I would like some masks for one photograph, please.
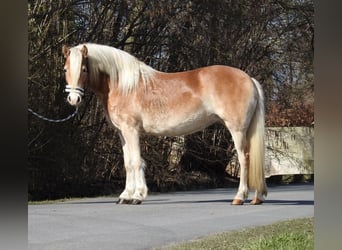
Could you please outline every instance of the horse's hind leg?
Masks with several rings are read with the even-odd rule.
[[[125,170],[126,168],[126,182],[125,189],[119,197],[118,204],[140,204],[147,196],[147,188],[144,173],[145,164],[143,159],[141,157],[140,153],[139,136],[137,131],[133,128],[121,129],[121,139],[123,147]]]
[[[238,158],[240,165],[240,179],[238,191],[232,202],[233,205],[243,205],[245,199],[247,199],[248,195],[248,170],[247,166],[248,164],[247,160],[248,161],[246,153],[246,136],[245,132],[239,131],[231,131],[232,138],[233,138],[236,150],[237,150]]]
[[[263,194],[259,193],[261,192],[255,191],[255,195],[253,199],[250,203],[252,205],[258,205],[263,203],[264,202],[264,198]]]

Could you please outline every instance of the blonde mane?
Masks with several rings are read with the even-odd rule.
[[[98,81],[97,77],[98,77],[100,72],[107,74],[110,78],[111,82],[114,86],[112,87],[117,87],[126,95],[136,90],[140,81],[146,86],[153,78],[155,70],[128,53],[110,46],[87,43],[76,46],[76,48],[81,49],[85,45],[88,50],[88,60],[90,81],[94,83]]]

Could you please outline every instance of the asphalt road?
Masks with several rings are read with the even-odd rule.
[[[80,249],[84,250],[117,249],[149,249],[188,240],[215,233],[260,225],[264,225],[283,220],[302,217],[314,217],[314,186],[310,184],[304,185],[294,185],[269,187],[269,193],[265,203],[256,207],[246,203],[242,206],[234,206],[230,205],[237,189],[218,189],[160,194],[148,196],[147,200],[141,205],[115,205],[117,197],[82,199],[45,205],[28,205],[28,249]]]

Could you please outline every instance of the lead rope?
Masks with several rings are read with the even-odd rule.
[[[76,108],[73,114],[72,114],[65,118],[61,119],[53,119],[47,118],[33,111],[32,109],[28,108],[28,111],[32,113],[34,115],[43,120],[56,123],[63,122],[68,120],[72,118],[77,114],[78,110],[77,106]]]

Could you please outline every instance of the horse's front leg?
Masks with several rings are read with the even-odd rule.
[[[140,204],[147,196],[147,188],[144,173],[145,163],[143,159],[141,158],[139,140],[139,135],[137,130],[133,128],[126,128],[121,130],[121,140],[123,148],[124,158],[124,162],[126,173],[126,182],[125,189],[119,197],[118,204]]]

